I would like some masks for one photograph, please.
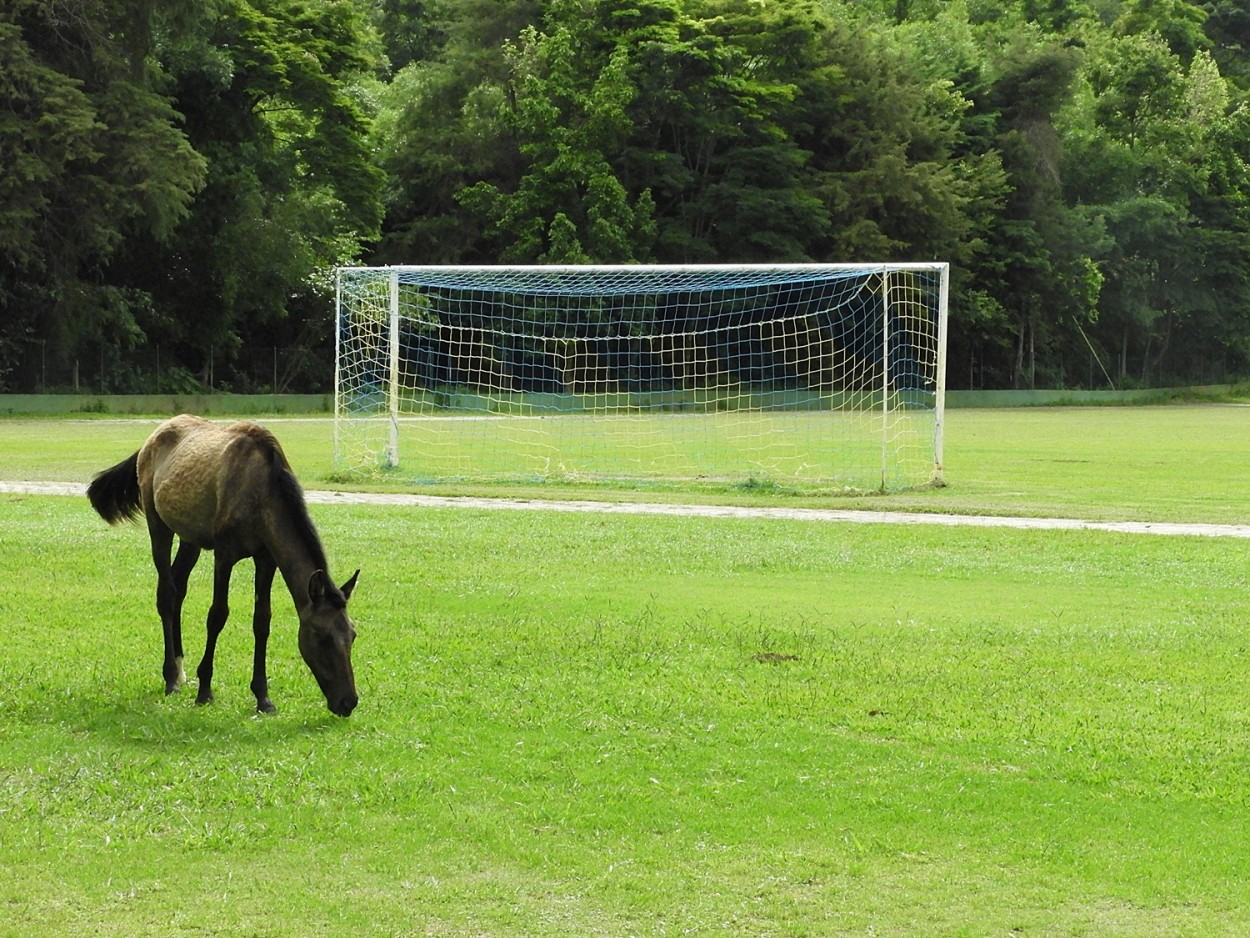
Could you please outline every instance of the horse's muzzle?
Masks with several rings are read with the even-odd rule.
[[[353,692],[344,695],[336,700],[328,700],[329,709],[338,716],[347,717],[353,712],[359,701],[358,696]]]

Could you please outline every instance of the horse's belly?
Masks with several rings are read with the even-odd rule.
[[[205,549],[213,549],[218,510],[215,474],[207,462],[175,458],[168,459],[156,473],[153,482],[154,507],[162,520],[182,539]]]
[[[256,473],[267,471],[269,460],[259,458],[256,447],[246,445],[252,438],[234,428],[222,428],[199,418],[185,415],[171,419],[155,432],[139,453],[138,472],[145,502],[149,497],[156,514],[180,539],[205,549],[226,549],[239,556],[251,556],[263,548],[258,515]]]

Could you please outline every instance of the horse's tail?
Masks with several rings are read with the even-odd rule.
[[[111,524],[134,519],[139,513],[141,505],[137,468],[138,451],[126,460],[95,475],[87,490],[88,497],[92,505],[105,521]]]

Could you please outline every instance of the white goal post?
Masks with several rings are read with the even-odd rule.
[[[889,491],[942,483],[948,263],[883,263],[877,264],[550,266],[410,266],[338,268],[336,275],[335,459],[339,472],[396,472],[411,480],[704,482],[776,486],[795,484],[847,491]]]

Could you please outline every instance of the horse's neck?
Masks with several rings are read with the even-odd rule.
[[[297,610],[301,611],[310,603],[309,584],[313,575],[320,567],[305,558],[298,558],[293,561],[285,558],[278,561],[278,568],[291,595]]]
[[[309,601],[308,586],[313,574],[318,570],[325,570],[326,562],[323,549],[315,530],[309,525],[296,524],[286,514],[296,509],[285,506],[274,514],[266,539],[268,548],[298,609],[302,610]]]

